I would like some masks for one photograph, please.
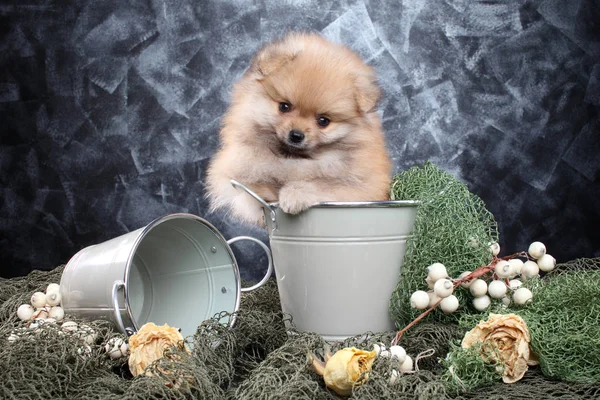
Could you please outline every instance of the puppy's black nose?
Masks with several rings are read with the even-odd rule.
[[[304,140],[305,136],[301,131],[297,130],[291,130],[289,133],[289,140],[293,143],[299,144],[300,143]]]

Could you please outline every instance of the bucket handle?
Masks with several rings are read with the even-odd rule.
[[[267,271],[265,275],[260,282],[250,287],[245,288],[241,288],[241,292],[248,292],[258,288],[265,284],[271,276],[273,271],[273,265],[271,253],[268,247],[261,241],[255,238],[247,236],[239,236],[228,240],[227,243],[229,245],[234,243],[238,241],[245,240],[251,241],[261,246],[261,247],[265,252],[267,256],[268,262],[268,266]]]
[[[122,287],[125,291],[125,284],[122,280],[117,280],[113,282],[112,293],[112,303],[114,315],[117,326],[120,330],[122,332],[129,336],[133,335],[135,333],[135,329],[131,328],[127,328],[125,327],[121,316],[118,298],[118,292]]]
[[[237,181],[232,179],[230,182],[235,189],[241,189],[258,201],[265,208],[270,211],[270,216],[273,227],[273,231],[277,229],[277,225],[275,209],[262,198],[257,194],[244,185]]]

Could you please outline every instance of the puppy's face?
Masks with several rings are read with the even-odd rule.
[[[256,112],[254,118],[260,135],[272,136],[266,140],[272,151],[284,157],[310,157],[314,151],[346,140],[364,119],[366,114],[375,108],[379,93],[372,70],[361,61],[356,55],[345,48],[331,43],[315,35],[290,36],[283,41],[264,49],[256,59],[254,65],[262,90],[261,98],[255,101]]]

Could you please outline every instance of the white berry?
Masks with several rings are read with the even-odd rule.
[[[396,358],[398,363],[401,364],[404,362],[407,356],[405,349],[403,347],[396,345],[394,345],[390,347],[391,358],[393,359]]]
[[[125,355],[121,351],[121,347],[124,343],[123,339],[116,337],[117,338],[112,338],[108,340],[104,347],[106,352],[107,352],[111,359],[117,359]]]
[[[50,309],[48,315],[50,318],[54,318],[57,321],[61,321],[64,317],[65,313],[63,308],[59,306],[55,306]]]
[[[452,313],[457,310],[459,306],[459,302],[457,297],[453,295],[450,295],[442,300],[440,304],[440,307],[444,313],[448,314]]]
[[[539,272],[539,267],[537,263],[529,260],[525,262],[522,268],[522,272],[521,274],[523,278],[530,278],[538,276]]]
[[[45,293],[39,292],[35,292],[31,297],[30,301],[32,306],[36,308],[41,308],[45,306],[46,304],[46,297]]]
[[[391,375],[389,381],[390,385],[392,385],[395,383],[399,376],[399,372],[397,370],[393,369],[392,368]]]
[[[35,310],[34,309],[31,305],[27,304],[23,304],[18,308],[17,313],[17,315],[19,319],[23,321],[26,321],[31,320]]]
[[[490,245],[490,250],[494,256],[497,256],[500,252],[500,245],[498,243],[494,243]]]
[[[487,284],[484,280],[480,279],[475,279],[471,284],[469,289],[471,293],[474,297],[480,297],[486,294],[488,289]]]
[[[428,271],[428,277],[430,281],[436,282],[440,279],[448,277],[447,273],[446,268],[443,264],[439,263],[435,263],[427,267]]]
[[[511,277],[513,277],[521,274],[522,268],[524,264],[524,263],[521,259],[515,258],[516,259],[511,259],[507,262],[511,265],[512,271]]]
[[[521,287],[514,292],[513,297],[514,302],[518,305],[523,305],[530,301],[532,301],[533,296],[532,292],[528,289],[523,287]]]
[[[376,353],[376,356],[379,356],[381,352],[381,351],[385,350],[385,346],[382,344],[373,344],[373,348]]]
[[[46,295],[45,294],[46,299],[46,303],[51,306],[56,306],[60,304],[61,300],[61,294],[58,292],[51,292]]]
[[[505,260],[501,260],[496,263],[494,270],[495,274],[500,278],[502,278],[502,279],[511,277],[512,273],[513,273],[511,264],[507,261]]]
[[[517,279],[514,279],[509,281],[509,285],[510,289],[515,290],[519,288],[522,284],[522,282],[521,281]]]
[[[124,357],[125,356],[129,353],[128,343],[124,342],[120,347],[121,353]]]
[[[404,361],[400,366],[399,369],[404,372],[408,372],[413,370],[413,361],[411,357],[407,355]]]
[[[434,286],[434,292],[437,296],[441,298],[445,298],[451,295],[452,294],[454,289],[453,284],[449,279],[441,279],[437,281],[436,282]]]
[[[464,282],[459,285],[463,288],[469,288],[472,282],[472,280]],[[464,271],[464,272],[460,274],[459,279],[462,279],[471,274],[471,271]]]
[[[483,311],[489,307],[491,303],[491,300],[489,296],[485,295],[483,296],[474,298],[472,302],[473,306],[479,311]]]
[[[506,282],[504,282],[500,280],[494,280],[488,284],[488,292],[491,298],[500,299],[504,297],[507,291],[507,287],[505,283]]]
[[[538,259],[542,257],[546,252],[546,248],[544,244],[538,241],[531,243],[528,249],[528,252],[530,256],[536,259]]]
[[[556,261],[554,257],[548,254],[545,254],[537,260],[537,263],[541,271],[548,272],[554,269],[556,265]]]
[[[434,292],[428,292],[429,302],[428,307],[433,307],[437,302],[441,300],[441,298],[437,296]]]
[[[72,321],[64,321],[61,327],[63,331],[72,332],[76,332],[78,328],[78,324],[76,322]]]
[[[60,290],[60,285],[55,283],[50,283],[46,289],[46,294],[53,292],[54,292],[58,293]]]
[[[427,308],[429,303],[429,297],[427,293],[427,292],[420,290],[414,292],[411,296],[410,301],[411,307],[419,310]]]

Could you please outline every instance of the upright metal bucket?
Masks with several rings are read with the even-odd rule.
[[[147,226],[97,245],[85,248],[73,256],[67,264],[61,277],[62,306],[66,313],[89,319],[104,319],[112,321],[121,332],[129,334],[135,333],[145,322],[153,322],[158,325],[167,324],[180,329],[183,337],[194,334],[201,322],[223,311],[234,312],[239,309],[241,291],[253,290],[266,282],[272,271],[271,255],[267,246],[257,239],[243,236],[226,241],[215,227],[200,217],[189,214],[172,214],[156,219]],[[250,240],[260,245],[267,253],[269,265],[265,277],[257,284],[249,288],[241,288],[238,265],[229,244],[241,240]],[[233,325],[234,317],[228,322]]]
[[[406,251],[406,243],[413,230],[419,201],[339,202],[318,203],[297,215],[286,214],[275,204],[268,204],[238,182],[232,181],[234,186],[245,190],[263,204],[278,287],[283,312],[290,314],[297,329],[318,333],[327,340],[340,340],[370,331],[379,332],[394,330],[394,325],[389,316],[389,302],[393,291],[397,285]]]

